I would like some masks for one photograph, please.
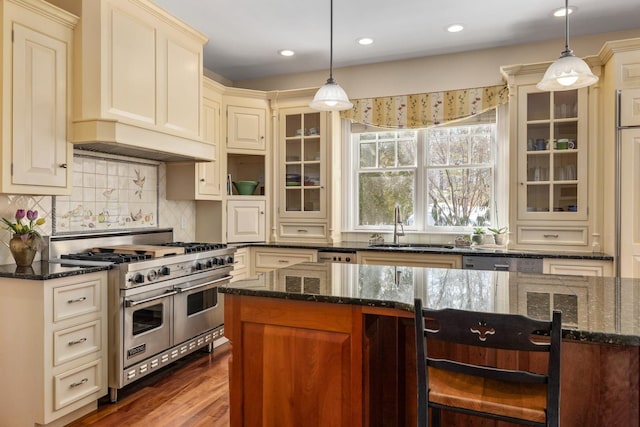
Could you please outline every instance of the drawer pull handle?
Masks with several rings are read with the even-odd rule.
[[[84,378],[80,381],[75,383],[70,384],[69,388],[74,388],[85,384],[89,381],[88,378]]]
[[[69,300],[68,301],[69,304],[81,302],[83,302],[87,300],[87,297],[82,297],[78,298]]]
[[[300,232],[305,233],[309,231],[306,229],[298,229],[297,232]]]
[[[87,339],[88,338],[84,337],[76,340],[69,341],[68,345],[70,346],[78,344],[81,344],[87,341]]]
[[[287,263],[290,261],[286,260],[281,260],[283,259],[277,261],[280,263]]]
[[[548,238],[557,238],[560,236],[557,234],[544,234],[543,237]]]

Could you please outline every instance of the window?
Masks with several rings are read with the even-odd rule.
[[[386,130],[371,132],[352,133],[351,169],[352,194],[348,198],[348,222],[353,230],[369,230],[390,229],[393,224],[394,207],[399,203],[406,230],[433,232],[445,231],[458,232],[477,226],[490,226],[495,224],[494,198],[496,146],[496,115],[494,111],[474,117],[472,123],[466,122],[417,130]]]

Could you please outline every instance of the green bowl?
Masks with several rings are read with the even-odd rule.
[[[236,189],[236,190],[239,195],[252,195],[258,185],[258,181],[236,181],[232,183]]]

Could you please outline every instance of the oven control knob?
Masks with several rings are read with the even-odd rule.
[[[198,270],[202,270],[207,266],[204,263],[200,262],[196,262],[195,265],[195,269]]]
[[[130,280],[135,283],[139,284],[144,283],[144,276],[140,273],[136,273]]]
[[[169,267],[165,266],[164,266],[159,270],[159,274],[165,276],[170,275],[171,270],[170,269]]]
[[[206,261],[206,266],[207,268],[211,268],[215,265],[214,260],[215,259],[210,259]]]
[[[216,257],[215,260],[216,265],[224,265],[224,259],[219,257]]]
[[[147,274],[147,279],[150,281],[156,280],[158,276],[158,274],[156,270],[149,270]]]
[[[234,262],[234,258],[232,256],[228,256],[224,258],[224,260],[225,264],[233,264]]]

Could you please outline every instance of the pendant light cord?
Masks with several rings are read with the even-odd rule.
[[[330,74],[327,83],[333,83],[335,82],[333,78],[332,72],[333,66],[333,0],[330,0]]]
[[[573,51],[570,49],[569,44],[569,13],[568,0],[565,0],[565,48],[563,52],[561,53],[561,57],[569,56],[573,56]]]

